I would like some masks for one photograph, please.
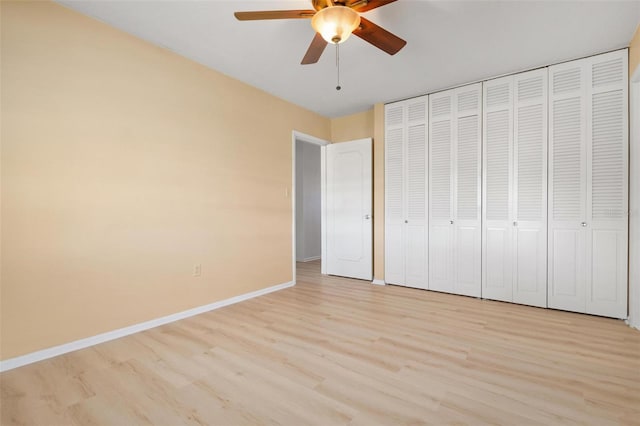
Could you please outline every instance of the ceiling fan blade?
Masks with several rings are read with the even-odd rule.
[[[274,11],[258,11],[236,12],[233,14],[239,21],[252,20],[286,19],[307,19],[312,18],[316,11],[312,10],[276,10]]]
[[[317,63],[320,57],[328,44],[319,33],[316,33],[301,63],[302,65]]]
[[[354,0],[347,4],[348,6],[361,13],[362,13],[394,2],[398,0]]]
[[[368,20],[363,17],[361,17],[360,27],[352,33],[357,36],[382,50],[391,55],[393,55],[402,49],[406,45],[406,41]]]

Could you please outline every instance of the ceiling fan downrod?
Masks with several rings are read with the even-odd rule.
[[[340,81],[340,72],[339,53],[339,43],[335,43],[336,47],[336,57],[337,77],[337,83],[336,90],[339,91],[341,90]]]

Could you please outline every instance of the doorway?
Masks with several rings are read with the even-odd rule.
[[[293,131],[293,188],[292,192],[293,216],[293,280],[296,281],[296,263],[316,261],[321,259],[321,221],[322,217],[321,202],[322,197],[321,190],[322,165],[321,160],[321,147],[327,145],[327,141],[295,131]]]

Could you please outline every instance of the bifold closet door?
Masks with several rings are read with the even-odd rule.
[[[483,100],[484,141],[483,160],[483,274],[482,297],[490,299],[546,307],[546,229],[547,85],[547,69],[542,69],[484,82]]]
[[[385,105],[385,283],[404,285],[405,281],[405,228],[404,223],[405,209],[405,162],[404,147],[405,131],[404,127],[406,110],[403,102]]]
[[[411,287],[428,289],[428,227],[427,188],[428,164],[427,160],[428,150],[428,114],[428,97],[424,96],[406,101],[407,110],[406,135],[406,244],[406,264],[405,269],[406,285]]]
[[[627,49],[589,58],[585,68],[586,81],[587,139],[586,161],[588,166],[586,172],[587,195],[586,230],[587,262],[590,266],[587,271],[586,313],[621,318],[627,318],[628,268],[628,159],[629,150],[628,105],[628,54]]]
[[[549,178],[549,307],[619,318],[627,317],[628,162],[628,136],[627,49],[549,67],[550,121]]]
[[[548,139],[548,68],[514,75],[514,137],[513,160],[513,237],[512,241],[513,253],[513,302],[541,307],[547,307],[547,161]]]
[[[429,122],[429,275],[429,288],[434,290],[479,297],[481,292],[481,123],[481,83],[430,95]]]
[[[513,76],[487,81],[483,85],[483,239],[482,298],[513,302],[513,244],[514,224],[513,201],[514,197],[513,182],[513,87],[514,79]]]
[[[455,293],[470,296],[481,297],[481,164],[482,136],[481,132],[482,114],[481,108],[482,90],[480,83],[457,89],[456,98],[456,138],[454,142],[456,147],[454,205],[455,217],[454,221],[455,243]]]
[[[453,104],[453,92],[437,93],[430,96],[429,139],[429,289],[448,292],[454,292],[453,231],[452,221],[453,213],[453,124],[454,116],[452,112]]]
[[[582,224],[586,224],[586,115],[584,61],[573,61],[549,67],[549,119],[549,187],[550,191],[549,204],[548,248],[549,260],[548,283],[549,287],[548,300],[549,307],[585,313],[586,269],[586,231]]]
[[[385,105],[385,155],[385,213],[385,279],[387,283],[426,289],[428,280],[427,267],[428,245],[427,212],[427,96]]]

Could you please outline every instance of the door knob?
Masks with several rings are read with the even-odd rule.
[[[450,220],[450,224],[454,224],[454,220]]]
[[[517,226],[518,224],[518,222],[517,221],[513,221],[513,226]]]
[[[405,220],[404,223],[407,224],[408,222],[408,220]]]
[[[368,220],[371,219],[371,216],[368,214],[364,216],[364,219]]]
[[[584,227],[588,226],[587,225],[587,223],[585,222],[581,222],[581,226]]]

